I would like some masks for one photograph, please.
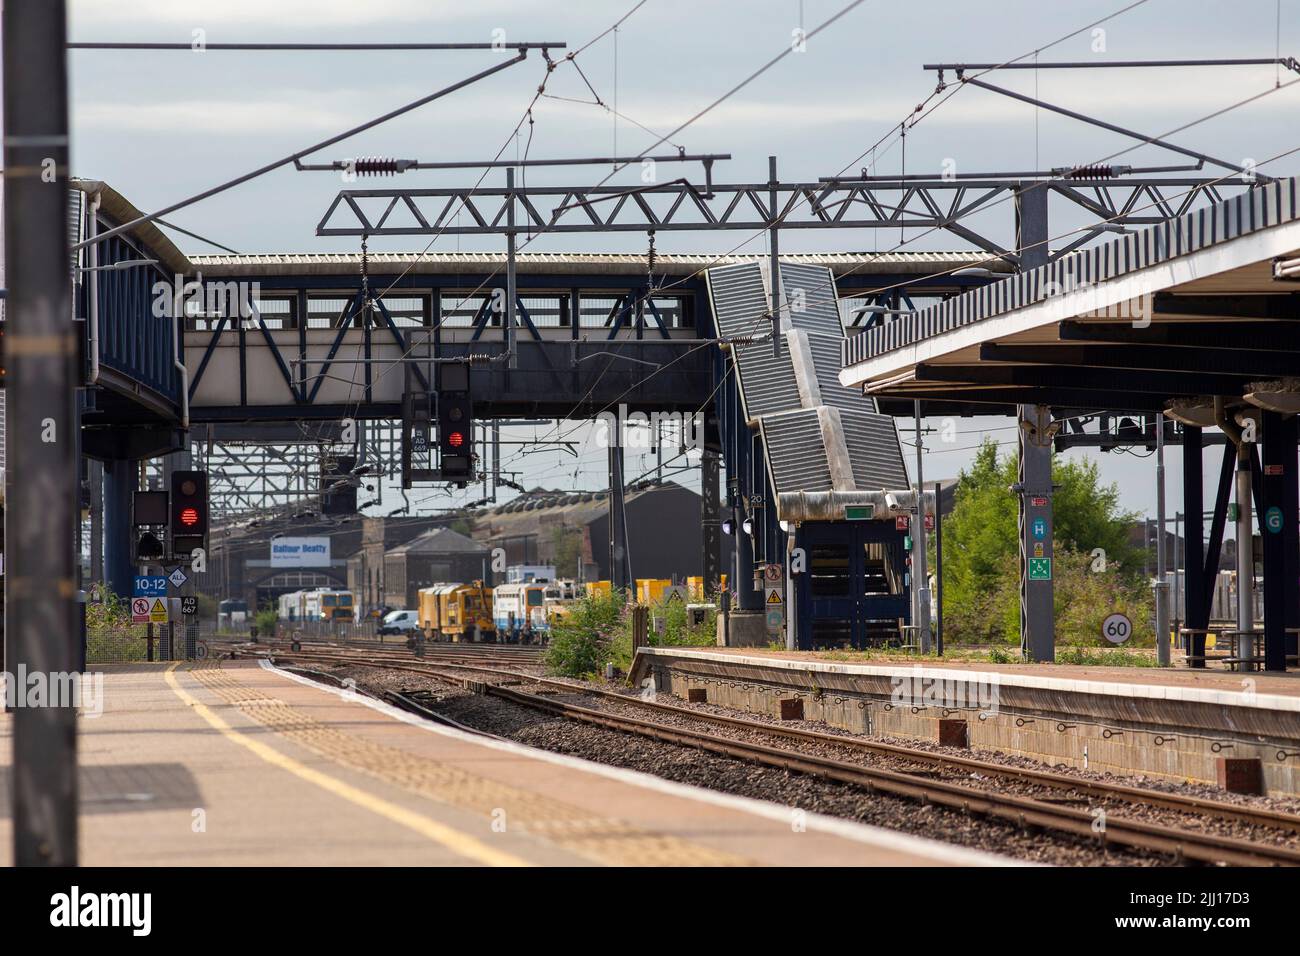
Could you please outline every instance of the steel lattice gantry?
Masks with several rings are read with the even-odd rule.
[[[1052,196],[1070,204],[1089,219],[1109,221],[1112,227],[1156,223],[1222,199],[1225,194],[1253,185],[1247,178],[1066,178],[1051,179],[836,180],[807,183],[710,184],[707,190],[682,180],[641,187],[482,187],[358,189],[342,190],[330,204],[315,230],[321,236],[501,235],[508,229],[521,235],[616,232],[740,230],[760,234],[771,229],[940,229],[1007,262],[1020,263],[1022,242],[1012,244],[966,223],[971,217],[1007,203],[1019,215],[1022,196],[1044,207]],[[1051,251],[1053,256],[1065,255],[1104,234],[1104,229],[1086,229]],[[516,225],[506,225],[513,205]]]

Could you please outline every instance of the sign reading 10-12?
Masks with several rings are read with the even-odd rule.
[[[1102,625],[1102,636],[1111,643],[1120,644],[1126,641],[1132,634],[1132,623],[1126,615],[1116,612],[1106,617]]]

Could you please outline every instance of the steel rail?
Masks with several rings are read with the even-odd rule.
[[[413,664],[383,659],[371,661],[352,659],[347,662],[372,667],[406,670],[443,679],[462,686],[478,685],[484,693],[571,719],[669,742],[694,746],[720,754],[905,797],[1004,820],[1023,826],[1032,825],[1113,843],[1170,854],[1178,858],[1233,865],[1300,865],[1300,850],[1186,830],[1108,815],[1102,833],[1095,832],[1092,812],[942,781],[923,781],[908,773],[870,768],[821,757],[604,712],[450,674],[438,674],[439,667],[484,671],[587,694],[591,689],[521,673],[437,663]],[[811,738],[818,742],[861,747],[908,758],[978,766],[994,775],[1011,776],[1056,787],[1034,772],[887,745],[877,745],[831,735],[718,716],[603,691],[594,691],[633,705],[646,705],[680,713],[691,718],[743,726],[749,730]],[[1128,800],[1154,805],[1173,795],[1052,775],[1072,788]],[[1239,807],[1188,797],[1176,806],[1162,805],[1184,812],[1218,813],[1226,810],[1225,819],[1242,819]],[[1267,823],[1293,829],[1300,820],[1281,814],[1282,823]],[[292,653],[291,659],[311,656]],[[1264,817],[1266,812],[1256,811],[1252,815]]]
[[[1018,767],[865,739],[857,736],[845,736],[704,712],[685,707],[514,671],[465,665],[465,669],[494,673],[535,683],[615,700],[627,704],[711,723],[763,732],[771,735],[821,744],[845,746],[875,754],[913,760],[939,767],[1011,779],[1064,791],[1077,791],[1098,799],[1118,799],[1137,805],[1150,805],[1177,812],[1211,814],[1221,820],[1290,831],[1300,833],[1300,815],[1236,805],[1222,801],[1076,777],[1052,771]],[[392,659],[399,664],[409,658],[399,657]]]
[[[845,746],[880,755],[909,759],[941,767],[1005,778],[1066,791],[1077,791],[1099,799],[1119,799],[1133,804],[1158,806],[1175,812],[1208,813],[1221,820],[1300,832],[1300,815],[1236,805],[1222,801],[1070,776],[1052,771],[1018,767],[865,739],[855,736],[844,736],[699,711],[694,709],[514,671],[465,665],[465,669],[494,673],[539,684],[612,699],[624,703],[706,722],[764,732],[771,735],[822,744]],[[399,663],[408,659],[399,657],[392,660]]]

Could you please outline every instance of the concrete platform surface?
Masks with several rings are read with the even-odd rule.
[[[1277,703],[1283,709],[1300,711],[1300,671],[1284,673],[1238,672],[1180,667],[1113,667],[1028,663],[999,664],[977,661],[896,656],[874,659],[845,652],[819,652],[707,646],[686,648],[646,648],[647,653],[680,656],[751,658],[761,662],[790,661],[795,666],[831,672],[892,673],[920,666],[930,670],[953,670],[969,677],[971,672],[997,673],[1005,683],[1008,678],[1026,678],[1009,682],[1025,685],[1051,686],[1051,681],[1080,681],[1078,689],[1091,693],[1102,693],[1107,685],[1126,685],[1122,693],[1132,693],[1138,688],[1187,688],[1205,691],[1223,691],[1239,695],[1248,691],[1256,706],[1263,706],[1259,699],[1264,695],[1295,698],[1294,702]],[[1168,691],[1159,691],[1156,696],[1168,696]]]
[[[666,865],[967,865],[1005,862],[995,857],[774,804],[732,797],[431,724],[359,695],[326,688],[254,661],[200,665],[132,665],[105,669],[103,713],[79,719],[81,862],[86,865]],[[12,824],[6,784],[0,812],[0,861],[10,862]],[[0,770],[9,775],[12,746],[4,740]],[[0,716],[0,736],[11,738],[11,718]]]

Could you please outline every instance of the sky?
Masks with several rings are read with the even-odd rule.
[[[782,179],[814,180],[871,161],[879,173],[1041,169],[1103,160],[1151,166],[1184,161],[1173,154],[974,88],[962,88],[908,133],[905,150],[890,130],[935,88],[922,63],[947,61],[1000,62],[1035,53],[1041,61],[1254,57],[1300,54],[1300,0],[1110,0],[1106,2],[868,3],[860,4],[670,140],[691,152],[731,152],[714,174],[721,181],[766,181],[768,155],[777,155]],[[106,181],[143,210],[156,209],[370,118],[494,63],[497,52],[204,52],[70,52],[74,174]],[[583,49],[574,61],[611,111],[599,105],[573,63],[557,67],[521,136],[510,136],[544,76],[540,56],[318,155],[318,161],[387,154],[430,161],[528,155],[536,158],[642,152],[790,46],[794,29],[810,31],[848,5],[846,0],[647,0],[617,29]],[[388,0],[69,0],[70,36],[73,40],[238,41],[564,41],[576,51],[634,7],[634,0],[548,2]],[[1235,162],[1253,160],[1271,175],[1295,175],[1300,154],[1266,165],[1266,160],[1300,145],[1300,86],[1275,89],[1296,75],[1258,67],[1002,72],[990,80],[1151,135],[1165,134],[1260,93],[1263,98],[1171,135],[1173,140]],[[167,218],[242,252],[357,251],[356,240],[316,238],[313,228],[341,184],[334,174],[279,171]],[[580,458],[545,451],[515,459],[527,485],[599,489],[605,485],[605,453],[587,440]],[[926,479],[956,476],[986,434],[1013,451],[1015,430],[1005,418],[958,421],[955,442],[935,442],[924,463]],[[1126,510],[1155,513],[1154,458],[1070,451],[1097,458],[1104,480],[1118,483]],[[897,232],[786,231],[785,252],[887,249],[900,242]],[[644,251],[645,236],[541,236],[531,251]],[[656,238],[660,252],[724,252],[740,240],[735,234],[665,233]],[[596,181],[609,169],[530,170],[529,184]],[[472,183],[477,172],[405,174],[401,184],[433,186]],[[972,223],[1012,243],[1012,220],[1006,206]],[[446,237],[434,250],[499,250],[503,239]],[[915,236],[906,249],[969,249],[952,235]],[[1180,507],[1179,451],[1169,450],[1170,515]],[[422,239],[372,240],[371,249],[420,251]],[[414,492],[427,508],[454,502],[439,491]],[[556,433],[544,426],[510,430],[508,440]],[[191,254],[215,250],[179,235],[176,244]],[[629,478],[654,464],[631,459]],[[1053,233],[1077,224],[1062,213]],[[576,425],[564,432],[586,441],[587,429]],[[1100,27],[1075,31],[1113,13]],[[699,487],[692,472],[679,479]]]

